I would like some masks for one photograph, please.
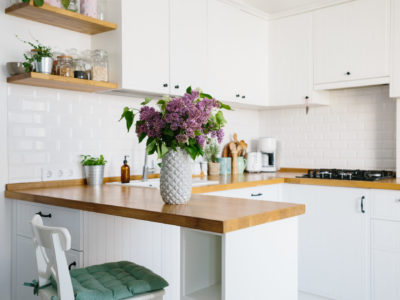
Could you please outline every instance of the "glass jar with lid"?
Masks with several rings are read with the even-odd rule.
[[[84,79],[88,79],[88,76],[85,69],[85,64],[83,59],[79,58],[80,59],[76,59],[73,61],[74,71],[74,78]]]
[[[106,50],[98,49],[94,51],[92,59],[92,80],[100,81],[104,81],[107,82],[108,80],[108,54]]]
[[[63,76],[66,77],[74,77],[74,71],[73,64],[73,60],[71,56],[58,56],[57,59],[58,63],[57,66],[57,75]]]

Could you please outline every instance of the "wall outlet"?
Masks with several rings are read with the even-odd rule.
[[[58,167],[53,167],[49,168],[45,167],[41,169],[41,177],[42,181],[66,180],[73,179],[75,175],[74,169],[70,167],[64,167],[66,168],[61,167],[57,168]]]

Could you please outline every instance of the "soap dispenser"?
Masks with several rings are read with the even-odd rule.
[[[127,159],[128,155],[126,155],[123,162],[123,166],[121,168],[121,182],[124,183],[129,183],[130,181],[130,167],[129,167]]]

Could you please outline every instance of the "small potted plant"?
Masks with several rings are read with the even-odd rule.
[[[104,172],[104,167],[107,162],[104,158],[103,154],[102,156],[101,154],[99,158],[95,157],[92,157],[91,155],[81,155],[82,159],[81,163],[84,169],[84,172],[86,179],[88,185],[101,185],[103,184]]]
[[[208,163],[208,175],[219,175],[220,173],[220,164],[217,160],[217,156],[218,156],[220,150],[219,146],[216,142],[215,140],[209,140],[209,141],[204,151],[204,155]]]
[[[53,65],[53,60],[52,55],[51,48],[43,45],[36,39],[36,44],[22,40],[22,41],[32,47],[31,55],[24,54],[25,61],[23,64],[26,72],[37,71],[35,72],[50,74],[52,73]]]

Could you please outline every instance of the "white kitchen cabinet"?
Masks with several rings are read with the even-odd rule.
[[[236,104],[245,104],[266,105],[267,67],[267,21],[247,13],[225,2],[217,0],[209,0],[208,5],[208,70],[207,79],[208,77],[207,89],[213,96],[225,102]]]
[[[183,95],[189,85],[193,88],[205,88],[206,77],[207,55],[207,0],[171,0],[171,41],[170,72],[171,94],[178,95]]]
[[[400,98],[400,2],[396,0],[392,0],[391,3],[391,63],[390,61],[391,69],[390,96],[394,98]]]
[[[372,295],[371,299],[376,300],[384,299],[387,300],[395,300],[400,299],[400,287],[398,283],[400,276],[400,191],[373,190],[373,199],[371,232],[372,242],[372,275],[371,279],[372,287]]]
[[[290,184],[284,186],[283,202],[302,203],[306,205],[306,214],[299,217],[299,291],[331,299],[350,300],[360,300],[369,299],[369,227],[370,201],[368,191],[364,189],[298,185]],[[363,202],[365,213],[361,211],[362,196],[366,197]]]
[[[389,83],[389,0],[357,0],[315,11],[313,15],[314,68],[314,84],[316,89],[330,89]]]
[[[312,13],[305,13],[271,21],[269,25],[269,60],[268,67],[269,73],[268,77],[269,81],[269,87],[268,106],[305,106],[307,99],[311,105],[318,104],[327,104],[327,99],[320,93],[314,92],[313,85],[312,37]]]

